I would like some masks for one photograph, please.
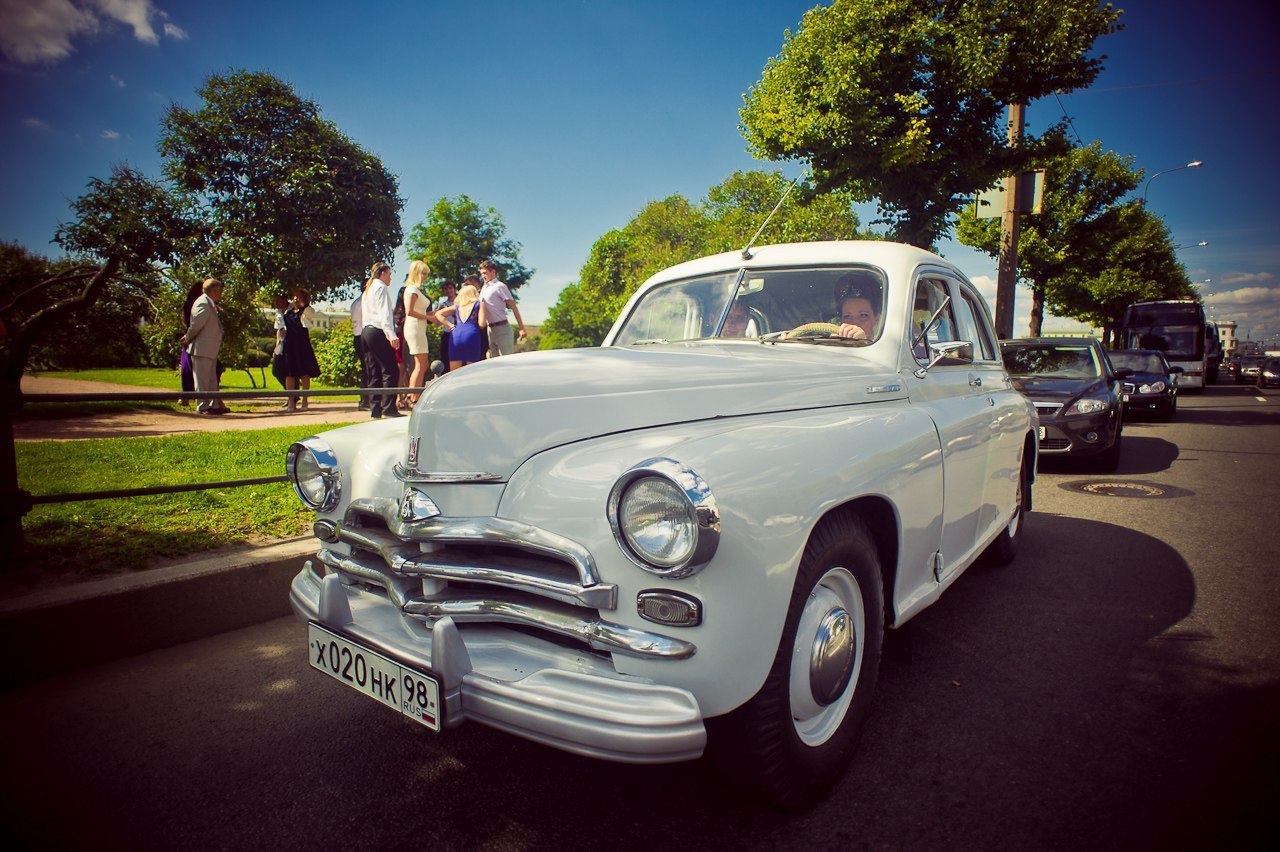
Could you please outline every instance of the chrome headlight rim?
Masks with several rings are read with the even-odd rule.
[[[1095,414],[1108,410],[1111,406],[1110,401],[1104,398],[1088,397],[1084,397],[1079,399],[1069,407],[1064,416],[1084,415]]]
[[[296,442],[291,445],[286,455],[286,474],[298,498],[308,507],[318,512],[333,510],[339,503],[341,496],[341,476],[337,458],[332,448],[324,441],[318,437],[312,436]],[[321,496],[317,501],[308,496],[300,481],[299,462],[304,453],[309,455],[319,474],[321,483]]]
[[[714,497],[705,481],[689,467],[673,459],[657,457],[642,461],[625,472],[612,486],[607,503],[607,517],[616,542],[625,556],[638,567],[654,575],[671,579],[679,579],[697,574],[710,561],[718,547],[720,536],[720,516]],[[647,558],[633,547],[623,526],[621,507],[627,492],[640,481],[650,478],[664,480],[674,486],[685,502],[693,524],[694,544],[687,556],[673,564],[664,565]]]

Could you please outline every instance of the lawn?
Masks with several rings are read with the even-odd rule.
[[[36,506],[23,520],[27,560],[42,573],[72,578],[143,569],[160,561],[232,544],[254,543],[308,533],[313,515],[301,505],[287,482],[145,497],[108,499]],[[292,442],[313,433],[315,429],[286,427],[268,430],[200,433],[161,437],[134,437],[55,442],[20,442],[16,446],[20,486],[35,495],[42,495],[265,477],[282,474],[285,451]]]

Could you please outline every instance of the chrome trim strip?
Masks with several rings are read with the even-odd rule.
[[[590,552],[583,546],[567,538],[524,523],[489,517],[461,518],[440,517],[406,524],[399,518],[399,501],[388,498],[362,498],[351,501],[342,526],[342,532],[358,527],[358,513],[365,512],[378,515],[384,520],[392,534],[403,540],[417,542],[503,545],[554,558],[566,560],[575,568],[583,588],[601,586],[614,589],[602,584]]]
[[[484,472],[470,472],[466,471],[454,472],[425,472],[411,466],[407,467],[400,463],[396,463],[393,468],[393,475],[399,480],[406,483],[467,483],[482,482],[491,483],[504,481],[504,477],[500,474]]]
[[[901,392],[902,388],[901,384],[890,384],[892,385],[876,386],[869,386],[866,390],[867,394],[890,393],[894,393]]]
[[[582,641],[595,650],[646,658],[686,659],[696,654],[696,647],[692,643],[597,619],[586,618],[565,608],[535,607],[515,600],[498,597],[466,597],[448,600],[416,600],[408,602],[403,608],[405,613],[431,622],[447,617],[458,623],[475,622],[500,622],[530,626]]]

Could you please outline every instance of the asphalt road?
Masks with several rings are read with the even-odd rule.
[[[1173,424],[1131,423],[1121,469],[1113,475],[1053,466],[1041,472],[1021,556],[1008,568],[974,567],[937,604],[912,622],[912,661],[886,659],[874,708],[853,766],[829,797],[804,815],[780,815],[732,798],[705,763],[636,768],[570,756],[474,725],[437,736],[307,669],[302,626],[288,618],[0,693],[0,829],[23,848],[236,849],[1017,849],[1261,849],[1280,788],[1280,561],[1275,556],[1277,485],[1280,481],[1280,394],[1222,385],[1184,399]],[[1152,485],[1144,498],[1072,491],[1077,484]]]

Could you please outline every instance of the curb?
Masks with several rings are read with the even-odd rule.
[[[0,602],[0,646],[12,649],[0,674],[0,689],[6,689],[90,666],[235,630],[290,614],[289,586],[305,559],[315,553],[315,540],[308,536],[175,566],[35,593]]]

